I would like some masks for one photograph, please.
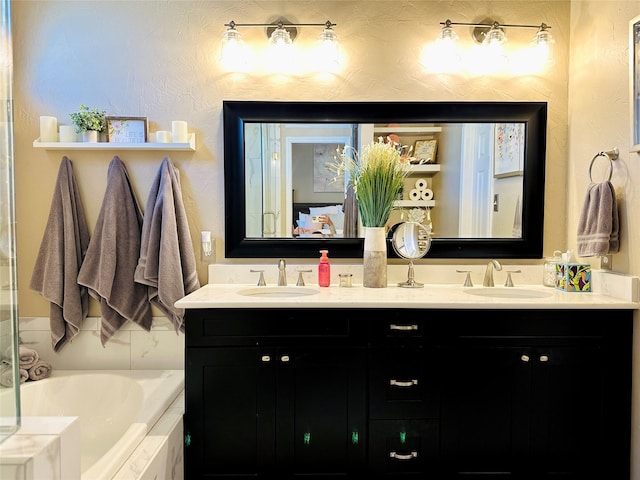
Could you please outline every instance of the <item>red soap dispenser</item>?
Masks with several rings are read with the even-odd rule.
[[[320,250],[321,256],[320,261],[318,267],[318,285],[321,287],[330,287],[330,268],[329,259],[327,255],[329,250]]]

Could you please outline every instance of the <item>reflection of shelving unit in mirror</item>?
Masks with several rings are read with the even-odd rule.
[[[71,142],[67,143],[55,142],[40,142],[39,138],[33,142],[33,147],[49,150],[153,150],[176,151],[196,151],[195,137],[195,133],[191,133],[189,137],[189,142],[183,143],[152,143],[148,142],[144,143],[119,143],[99,142],[95,143],[85,142]]]

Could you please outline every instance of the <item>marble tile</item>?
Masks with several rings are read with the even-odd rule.
[[[166,331],[158,330],[153,330],[150,332],[143,331],[131,332],[131,369],[184,369],[184,335],[181,333],[177,335],[174,329]]]

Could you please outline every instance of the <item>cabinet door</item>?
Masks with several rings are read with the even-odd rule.
[[[275,401],[273,390],[275,378],[274,362],[268,361],[273,355],[266,351],[253,348],[188,348],[185,383],[186,389],[184,427],[187,442],[185,450],[186,478],[192,479],[229,474],[243,476],[255,475],[262,463],[272,462],[274,449],[274,427],[273,416]],[[266,411],[266,415],[256,415],[259,409]]]
[[[528,395],[531,373],[530,353],[527,349],[504,347],[468,347],[444,349],[442,357],[447,366],[447,374],[443,376],[443,390],[441,414],[441,457],[444,470],[453,473],[471,472],[476,473],[484,472],[507,473],[514,471],[526,453],[528,432],[527,414],[530,404]]]
[[[319,348],[279,349],[277,363],[277,390],[276,459],[278,472],[289,471],[295,474],[342,474],[363,467],[366,453],[366,377],[364,348]]]
[[[531,431],[531,456],[536,459],[535,468],[542,473],[581,473],[586,476],[602,470],[602,453],[610,439],[605,438],[603,423],[603,405],[602,401],[603,387],[603,368],[600,349],[596,347],[555,347],[553,348],[536,348],[531,358],[532,366],[532,386],[530,395],[532,400]],[[607,469],[613,467],[607,464]]]
[[[451,350],[448,355],[454,368],[444,387],[442,422],[443,458],[455,472],[501,472],[545,478],[551,475],[571,477],[592,474],[596,471],[604,471],[602,451],[607,449],[604,435],[602,405],[602,385],[603,371],[600,350],[591,346],[549,347],[478,347]]]

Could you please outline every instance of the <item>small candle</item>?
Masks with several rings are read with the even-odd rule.
[[[73,126],[60,125],[59,129],[60,143],[71,143],[77,141],[77,135]]]
[[[58,142],[57,125],[57,118],[52,116],[40,116],[40,142]]]
[[[187,143],[188,139],[187,122],[185,121],[172,121],[172,133],[173,141],[177,143]]]
[[[171,132],[162,130],[156,132],[156,142],[159,143],[171,143],[172,141],[172,136]]]

